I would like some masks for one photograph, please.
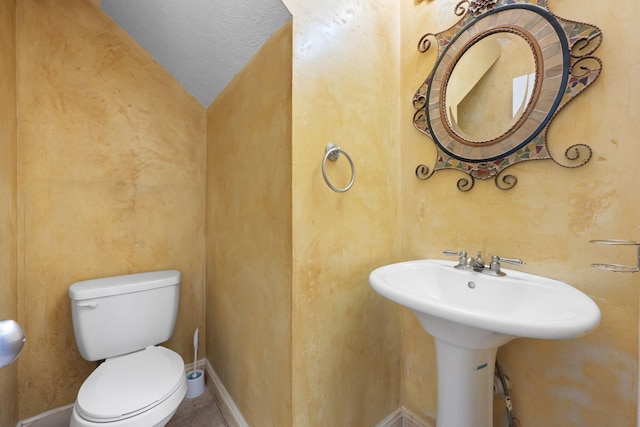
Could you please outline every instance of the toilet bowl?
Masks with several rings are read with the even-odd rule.
[[[174,352],[163,347],[151,347],[141,351],[107,360],[98,367],[87,379],[81,387],[73,409],[71,427],[117,426],[122,427],[164,426],[175,413],[187,390],[187,383],[182,358]]]
[[[186,395],[187,389],[184,361],[179,354],[158,344],[167,340],[172,334],[177,314],[178,288],[180,273],[173,270],[75,282],[69,289],[69,295],[72,301],[72,316],[76,341],[82,357],[91,361],[103,360],[81,386],[72,413],[70,427],[161,427],[167,424]]]

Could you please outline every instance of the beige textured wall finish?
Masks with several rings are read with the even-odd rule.
[[[248,423],[253,426],[291,426],[291,266],[292,260],[291,229],[291,59],[292,27],[289,22],[273,35],[207,110],[208,137],[207,300],[207,356]]]
[[[293,400],[293,426],[373,426],[399,406],[399,339],[396,309],[370,288],[367,277],[373,268],[398,260],[400,250],[398,213],[399,185],[398,92],[399,88],[397,51],[399,7],[396,2],[380,1],[333,0],[320,2],[286,1],[294,18],[293,99]],[[334,193],[324,182],[320,168],[325,147],[332,140],[352,156],[356,170],[356,180],[352,189],[342,194]],[[336,185],[343,186],[348,182],[350,173],[346,159],[340,158],[337,163],[327,165],[328,174]]]
[[[17,304],[17,262],[16,239],[16,212],[17,208],[16,195],[16,64],[15,37],[15,15],[16,5],[15,0],[0,0],[0,94],[0,161],[0,310],[0,319],[18,319]],[[18,401],[17,397],[18,377],[17,376],[19,361],[0,369],[0,427],[14,426],[17,421]]]
[[[191,361],[193,330],[199,326],[204,331],[206,114],[203,108],[177,82],[92,3],[80,0],[26,0],[18,2],[17,18],[18,86],[18,194],[19,310],[29,341],[19,364],[20,419],[75,401],[78,388],[95,365],[82,360],[74,342],[67,291],[70,284],[81,279],[161,269],[175,268],[183,272],[178,319],[174,335],[166,345]]]
[[[392,3],[383,1],[332,0],[320,3],[287,0],[295,21],[277,33],[207,112],[90,2],[75,0],[20,0],[17,13],[18,87],[18,309],[30,341],[18,363],[20,419],[74,401],[77,389],[93,367],[78,356],[72,334],[67,288],[74,280],[158,268],[179,268],[184,274],[179,322],[169,345],[190,360],[193,328],[200,326],[206,353],[251,426],[374,425],[401,404],[433,421],[436,405],[434,343],[410,313],[372,292],[366,277],[374,267],[403,259],[439,257],[449,247],[524,258],[527,271],[564,280],[592,295],[603,311],[603,323],[588,337],[565,341],[517,340],[501,348],[498,356],[514,384],[513,402],[522,425],[632,426],[636,424],[638,336],[638,277],[594,271],[588,263],[633,258],[627,252],[588,245],[589,238],[640,238],[640,202],[635,195],[638,123],[638,53],[630,36],[640,15],[640,4],[617,6],[594,0],[550,1],[550,8],[561,16],[600,25],[606,40],[597,53],[606,64],[601,78],[559,115],[549,133],[550,148],[559,159],[568,145],[582,141],[594,147],[594,159],[582,169],[566,170],[550,161],[520,164],[511,170],[521,179],[513,191],[499,191],[490,181],[477,183],[472,193],[456,191],[457,172],[443,171],[423,183],[413,173],[418,162],[431,162],[435,153],[431,142],[413,128],[411,98],[436,58],[416,52],[416,42],[426,31],[441,31],[455,22],[454,1]],[[334,193],[325,185],[319,168],[326,143],[334,141],[353,156],[357,173],[355,186],[345,194]],[[10,30],[13,2],[2,3],[0,54],[11,56]],[[9,163],[0,173],[0,190],[10,198],[15,175]],[[339,184],[349,179],[344,160],[329,165],[329,174]],[[0,372],[0,393],[14,392],[15,369]],[[11,128],[1,122],[2,152],[13,150]],[[206,322],[205,328],[205,199],[208,204]],[[0,84],[11,90],[12,72],[0,67]],[[0,225],[13,231],[10,206]],[[2,117],[14,115],[10,102],[0,105]],[[0,275],[11,278],[16,271],[7,263]],[[12,426],[13,416],[2,413],[0,422]],[[205,190],[205,169],[210,172]]]
[[[516,414],[524,426],[555,426],[566,425],[588,427],[636,425],[638,337],[638,275],[609,273],[591,269],[591,262],[635,262],[633,248],[625,250],[591,245],[589,239],[614,238],[638,240],[640,236],[640,202],[637,196],[637,163],[640,158],[640,146],[635,142],[640,129],[637,121],[640,54],[634,43],[635,26],[640,16],[640,6],[634,2],[608,4],[594,0],[549,1],[549,8],[560,16],[597,25],[603,29],[604,43],[596,53],[605,63],[600,79],[558,115],[549,132],[549,148],[561,163],[565,148],[575,143],[586,143],[594,149],[594,159],[580,169],[564,169],[551,161],[523,163],[508,170],[519,177],[518,185],[508,192],[497,189],[492,181],[478,181],[471,193],[461,193],[455,189],[456,181],[465,175],[452,171],[441,171],[425,182],[416,180],[413,172],[418,163],[433,164],[435,153],[432,142],[412,127],[411,97],[427,75],[435,59],[435,53],[417,53],[416,42],[424,33],[443,31],[458,19],[453,13],[457,1],[449,0],[405,5],[402,16],[402,74],[401,109],[403,228],[404,258],[443,258],[442,249],[481,250],[487,257],[493,254],[523,258],[528,263],[522,270],[566,281],[593,297],[603,311],[602,323],[596,331],[585,337],[567,341],[516,340],[501,348],[498,355],[514,386],[512,396]],[[433,342],[409,312],[403,311],[403,337],[402,402],[410,409],[428,418],[436,413],[436,377]],[[503,425],[505,419],[496,419],[496,426]]]

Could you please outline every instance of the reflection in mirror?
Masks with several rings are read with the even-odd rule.
[[[446,87],[445,103],[447,118],[453,131],[461,137],[469,141],[478,142],[488,141],[498,138],[514,126],[525,112],[533,93],[536,67],[534,53],[526,40],[516,34],[505,32],[497,32],[481,39],[466,50],[454,66]]]

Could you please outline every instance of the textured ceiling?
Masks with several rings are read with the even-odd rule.
[[[197,99],[206,107],[214,100],[235,75],[260,48],[271,35],[290,19],[291,15],[281,0],[101,0],[101,8],[122,27],[164,67]]]

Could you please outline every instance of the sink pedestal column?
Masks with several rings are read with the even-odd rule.
[[[436,338],[437,375],[438,389],[437,422],[435,427],[493,427],[493,384],[495,361],[498,347],[486,349],[469,349],[454,345]]]

